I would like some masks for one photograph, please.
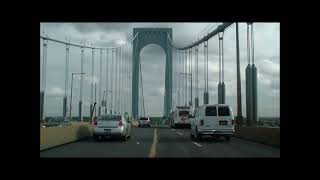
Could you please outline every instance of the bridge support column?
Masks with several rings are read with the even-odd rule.
[[[40,91],[40,120],[44,120],[42,121],[46,120],[44,118],[44,92],[42,91]]]
[[[132,73],[133,71],[132,78],[132,115],[134,119],[137,119],[138,117],[138,113],[139,95],[139,71],[138,73],[139,67],[139,55],[140,51],[136,52],[134,50],[133,54],[133,58]],[[135,44],[137,40],[136,38],[134,41],[134,45],[133,49],[137,48]]]
[[[253,125],[252,124],[253,111],[252,100],[252,69],[250,64],[249,63],[246,69],[246,124],[249,126]]]
[[[252,113],[253,123],[255,123],[255,125],[258,121],[258,114],[257,97],[257,70],[254,64],[252,64]]]
[[[203,100],[204,104],[209,104],[209,93],[208,92],[204,92],[204,102]]]
[[[82,101],[79,101],[79,121],[83,121],[82,110]]]
[[[225,104],[225,84],[223,81],[221,84],[221,104]]]
[[[236,45],[237,63],[237,115],[236,119],[238,124],[242,125],[243,124],[242,107],[241,88],[241,84],[240,67],[240,59],[239,42],[239,36],[238,23],[236,23]]]
[[[195,99],[195,107],[199,107],[199,98],[197,96]]]
[[[63,117],[66,118],[67,116],[67,99],[66,95],[63,99]]]
[[[218,84],[218,104],[222,104],[222,84],[220,81]]]
[[[93,114],[93,106],[94,105],[90,104],[90,115]]]

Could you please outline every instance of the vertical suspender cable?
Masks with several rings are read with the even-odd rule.
[[[114,51],[112,48],[111,52],[112,56],[111,57],[111,113],[113,114],[114,107],[113,104],[113,95],[115,91],[114,90],[113,84],[114,78],[113,72],[114,66],[113,68],[114,55]]]
[[[249,35],[249,25],[247,25],[247,48],[248,60],[248,64],[250,64],[250,41],[249,38],[250,40]]]
[[[196,97],[198,98],[199,97],[198,90],[198,46],[196,46],[196,53],[195,51],[196,55]]]
[[[208,94],[208,42],[207,40],[206,47],[206,69],[207,67],[206,72],[206,91]]]
[[[221,46],[220,35],[219,38],[219,83],[221,83]]]
[[[123,71],[122,73],[123,68],[122,70],[123,66],[123,56],[122,58],[123,54],[123,47],[124,46],[120,47],[120,59],[119,57],[120,63],[119,72],[120,76],[118,77],[120,77],[119,82],[120,80],[120,84],[119,99],[119,108],[121,113],[123,112],[122,105],[122,99],[123,99],[121,95],[122,95],[123,88],[122,85],[123,79],[122,75]]]
[[[254,64],[254,37],[253,28],[253,24],[251,24],[251,40],[252,54],[252,64]]]
[[[116,71],[115,86],[115,111],[117,114],[118,109],[117,108],[117,100],[118,96],[117,98],[118,84],[118,48],[116,48],[115,57],[116,65],[115,69]]]
[[[108,64],[109,52],[107,49],[106,54],[106,98],[104,103],[105,105],[106,110],[105,113],[106,114],[108,113],[107,102],[106,104],[107,100],[109,104],[108,97],[107,99],[108,95],[108,91],[109,93],[108,86]],[[110,109],[110,106],[109,107]]]
[[[91,98],[90,111],[92,114],[93,102],[93,86],[94,80],[93,82],[94,74],[94,48],[92,48],[92,64],[91,75],[91,79],[90,77],[91,81]]]
[[[204,92],[206,92],[206,45],[204,41],[204,83],[205,87],[204,88]]]
[[[83,74],[81,74],[80,87],[80,96],[79,109],[79,113],[80,121],[82,121],[82,106],[83,90]],[[84,64],[84,47],[82,47],[81,50],[81,73],[84,73],[84,66],[83,68]]]
[[[99,101],[98,99],[100,105],[99,108],[99,115],[101,115],[101,105],[102,107],[101,99],[101,95],[102,81],[102,58],[103,52],[101,48],[100,50],[100,71],[99,75],[100,73],[99,88],[99,97],[98,95],[99,99]]]

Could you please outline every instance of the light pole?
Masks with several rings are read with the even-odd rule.
[[[45,120],[44,109],[44,102],[46,86],[46,70],[47,54],[47,47],[48,41],[47,39],[43,39],[43,59],[42,70],[41,83],[42,87],[40,93],[40,119],[41,121]],[[44,35],[48,37],[48,35],[44,34],[44,31],[43,33]]]
[[[70,101],[70,106],[69,110],[70,108],[69,115],[69,121],[71,121],[72,115],[71,117],[72,107],[72,96],[73,82],[73,76],[75,75],[84,74],[86,73],[72,73],[71,86]]]

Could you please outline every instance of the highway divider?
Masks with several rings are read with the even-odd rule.
[[[273,146],[281,148],[280,147],[280,128],[261,127],[249,126],[241,126],[237,125],[235,128],[235,137],[237,137],[248,140],[261,143],[264,144]]]
[[[58,127],[40,127],[40,151],[57,146],[76,141],[80,139],[92,136],[93,129],[92,125],[87,122],[72,122],[72,126]]]

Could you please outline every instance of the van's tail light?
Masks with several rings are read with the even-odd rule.
[[[203,126],[204,124],[204,120],[200,120],[200,125]]]
[[[232,125],[236,125],[236,120],[232,120]]]
[[[120,127],[124,126],[124,125],[122,121],[123,120],[120,120],[119,125]]]

